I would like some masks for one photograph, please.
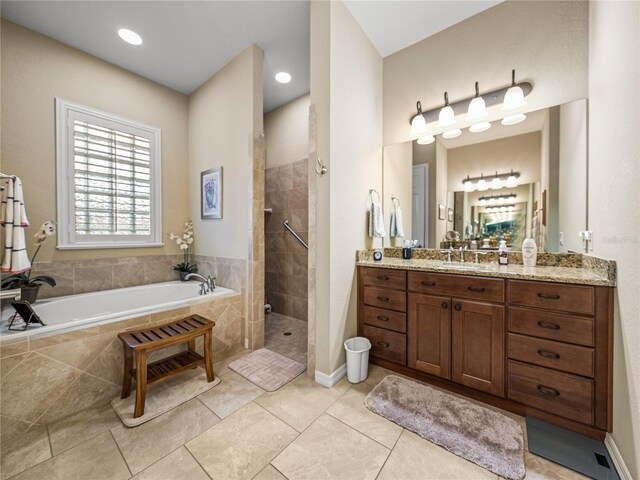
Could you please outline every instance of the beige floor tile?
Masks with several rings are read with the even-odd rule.
[[[120,420],[109,403],[101,406],[84,409],[71,416],[58,420],[48,425],[49,435],[53,454],[56,455],[104,432],[116,426],[120,425]]]
[[[366,479],[374,479],[382,467],[389,454],[389,450],[339,421],[328,415],[324,414],[272,461],[273,466],[291,480],[302,479],[343,479],[347,480]]]
[[[257,475],[252,480],[287,480],[285,476],[283,475],[275,468],[270,464],[269,464]]]
[[[127,463],[133,474],[140,472],[180,446],[219,422],[218,418],[197,399],[193,399],[150,421],[134,428],[128,428],[123,425],[110,429],[125,458]]]
[[[258,398],[256,402],[300,432],[304,430],[320,416],[325,410],[331,406],[350,385],[345,377],[331,389],[326,388],[318,384],[312,379],[304,375],[300,375],[294,380],[277,391],[265,394]]]
[[[543,458],[525,451],[526,480],[580,480],[588,478],[576,472],[561,466]]]
[[[250,403],[191,441],[185,445],[195,458],[204,468],[211,478],[230,479],[249,479],[257,474],[281,451],[296,437],[297,432],[262,408],[254,403]]]
[[[39,425],[33,425],[26,431],[29,424],[2,416],[0,428],[2,432],[2,442],[0,445],[0,477],[4,479],[8,478],[51,458],[51,452],[46,427]]]
[[[183,446],[176,450],[133,477],[132,480],[177,480],[181,479],[196,480],[209,480],[208,476],[187,450]]]
[[[214,354],[214,370],[215,374],[220,376],[226,373],[231,371],[228,367],[229,364],[235,360],[244,356],[252,352],[251,351],[242,347],[236,347],[229,352],[220,360],[217,359],[215,351]]]
[[[402,432],[402,427],[367,409],[364,403],[367,395],[373,387],[365,383],[360,383],[350,388],[325,412],[388,448],[392,449]]]
[[[423,439],[411,432],[404,430],[399,440],[388,459],[378,478],[380,480],[390,479],[441,480],[473,480],[488,479],[495,480],[498,476],[462,458],[457,456],[434,444]]]
[[[265,391],[231,370],[220,377],[222,381],[216,387],[198,396],[198,398],[220,418],[225,418],[263,394]]]
[[[404,376],[397,373],[379,366],[375,365],[369,364],[368,369],[368,375],[364,382],[371,385],[372,387],[376,385],[384,379],[388,375],[393,375]]]
[[[113,480],[126,479],[130,478],[130,473],[110,433],[106,432],[42,463],[16,476],[13,480],[103,480]]]

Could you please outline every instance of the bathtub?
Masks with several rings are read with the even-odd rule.
[[[33,325],[24,331],[8,330],[9,317],[15,312],[9,304],[2,312],[0,331],[0,345],[49,335],[69,332],[94,325],[98,326],[183,307],[211,301],[238,294],[234,291],[223,287],[216,287],[214,293],[199,296],[199,282],[186,282],[174,281],[168,282],[59,297],[39,301],[32,307],[46,326]]]

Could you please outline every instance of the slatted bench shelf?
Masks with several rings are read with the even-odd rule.
[[[179,320],[156,327],[120,333],[117,337],[123,342],[124,356],[124,372],[121,399],[130,396],[131,382],[132,378],[136,380],[136,397],[134,418],[143,415],[146,396],[146,387],[151,384],[156,383],[184,371],[205,364],[208,382],[214,381],[211,340],[212,330],[215,323],[198,315],[192,315]],[[147,362],[148,353],[177,345],[183,343],[189,344],[187,350],[149,364]],[[204,357],[195,351],[195,339],[200,336],[204,336]],[[135,351],[136,368],[133,368],[133,361]]]

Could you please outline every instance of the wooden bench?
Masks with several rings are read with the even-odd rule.
[[[119,333],[118,338],[123,342],[124,354],[124,374],[121,398],[127,398],[130,394],[132,377],[136,379],[136,397],[134,418],[140,417],[144,412],[147,385],[156,383],[186,370],[205,364],[208,383],[212,382],[214,378],[211,341],[213,328],[215,323],[198,315],[192,315],[179,320],[155,327]],[[189,344],[187,350],[147,365],[147,356],[151,352],[177,345],[185,342]],[[204,336],[204,357],[195,352],[195,339],[200,336]],[[136,369],[133,368],[133,355],[135,351]]]

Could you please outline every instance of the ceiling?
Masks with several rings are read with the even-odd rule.
[[[3,1],[1,5],[2,16],[14,22],[185,94],[190,94],[251,43],[256,44],[264,50],[264,112],[269,111],[309,91],[309,4],[306,0],[280,1],[54,1]],[[382,56],[389,55],[495,5],[500,1],[367,1],[346,1],[347,6]],[[124,43],[116,34],[118,28],[128,28],[141,35],[145,43],[137,47]],[[292,74],[292,82],[284,85],[276,82],[273,75],[281,70]]]

